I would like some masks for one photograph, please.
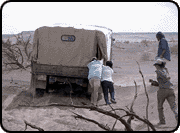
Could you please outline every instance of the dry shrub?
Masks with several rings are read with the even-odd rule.
[[[172,36],[169,42],[175,42],[175,40]]]
[[[142,61],[153,61],[155,56],[157,56],[155,54],[151,52],[146,52],[146,51],[142,53],[141,58]]]
[[[177,55],[178,53],[178,44],[170,47],[171,51],[171,53]]]
[[[31,53],[30,48],[31,44],[30,43],[29,44],[31,35],[29,36],[27,40],[24,40],[23,37],[22,32],[21,34],[15,35],[13,36],[16,37],[16,41],[17,40],[15,44],[12,44],[12,43],[9,38],[6,42],[2,40],[2,64],[3,68],[7,68],[11,70],[21,69],[25,69],[26,71],[26,68],[30,67],[30,57]]]
[[[129,44],[129,41],[124,41],[124,43]]]
[[[143,45],[148,46],[149,41],[145,40],[143,40],[142,39],[141,44],[145,44]]]

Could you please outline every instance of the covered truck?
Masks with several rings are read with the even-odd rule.
[[[33,43],[33,50],[31,54],[31,85],[30,89],[35,93],[36,88],[46,89],[46,92],[48,92],[51,84],[54,82],[62,83],[67,83],[69,84],[74,83],[79,85],[83,87],[88,87],[88,69],[87,64],[91,61],[92,57],[96,57],[102,60],[104,64],[107,60],[111,60],[112,56],[111,50],[112,36],[112,30],[104,27],[94,26],[76,27],[78,28],[72,27],[61,27],[63,26],[48,27],[44,26],[39,28],[35,30],[34,34]]]

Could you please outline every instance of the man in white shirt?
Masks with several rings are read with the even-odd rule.
[[[102,72],[102,62],[95,57],[93,57],[92,61],[87,65],[89,69],[89,73],[88,77],[89,83],[91,87],[89,90],[90,93],[91,91],[91,104],[95,106],[98,106],[98,100],[100,99],[102,91],[102,89],[100,85],[100,81]]]
[[[111,98],[111,102],[114,103],[116,103],[114,96],[114,89],[112,77],[113,72],[114,72],[112,68],[113,64],[112,61],[107,61],[106,64],[106,66],[103,65],[102,70],[101,83],[104,95],[104,98],[107,105],[112,103],[109,102],[108,95],[108,90],[109,90]]]

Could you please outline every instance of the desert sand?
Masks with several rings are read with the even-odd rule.
[[[30,68],[26,71],[17,70],[9,72],[3,71],[2,80],[2,124],[4,129],[8,131],[25,131],[25,125],[24,120],[32,124],[44,129],[46,131],[105,131],[95,124],[84,120],[79,119],[75,119],[72,112],[77,113],[86,117],[97,121],[112,128],[115,121],[115,119],[105,115],[99,113],[95,111],[91,111],[87,109],[77,109],[70,107],[60,107],[56,106],[35,108],[37,107],[19,107],[19,105],[31,105],[32,101],[32,96],[27,91],[29,87],[30,81]],[[116,43],[113,47],[113,53],[114,73],[113,77],[115,89],[115,97],[118,104],[112,104],[112,108],[121,108],[126,109],[125,105],[129,107],[134,97],[135,92],[134,79],[137,83],[138,87],[137,91],[138,95],[133,108],[135,113],[142,118],[146,116],[145,112],[147,99],[145,94],[141,75],[139,74],[138,67],[136,60],[140,64],[143,75],[144,75],[149,97],[150,101],[148,111],[149,109],[149,120],[153,125],[159,122],[158,118],[157,103],[157,93],[158,87],[151,86],[149,82],[148,82],[150,78],[156,80],[155,68],[152,66],[154,58],[156,55],[157,47],[149,45],[149,47],[142,47],[142,44],[138,43],[128,43],[130,44],[120,43],[116,42]],[[52,103],[59,103],[70,104],[71,102],[69,97],[61,97],[57,95],[53,94],[44,94],[44,97],[35,97],[35,105],[46,105]],[[156,127],[156,130],[161,131],[171,131],[177,128],[177,124],[174,115],[169,106],[166,100],[164,106],[164,110],[166,121],[166,125]],[[172,55],[172,60],[167,66],[170,72],[171,80],[174,85],[174,90],[176,97],[176,102],[178,105],[178,59],[176,55]],[[147,126],[142,122],[136,119],[132,120],[132,126],[133,130],[142,131],[147,131]],[[90,101],[85,98],[73,98],[73,103],[76,105],[81,105],[81,102],[89,103]],[[112,110],[109,106],[103,105],[105,104],[104,99],[101,99],[99,103],[99,108],[107,110]],[[115,127],[115,129],[120,131],[124,130],[123,124],[118,121]],[[28,126],[27,126],[26,131],[39,131]],[[116,111],[121,117],[125,114],[123,111]],[[10,83],[10,82],[12,77],[14,82]],[[126,120],[129,117],[125,117]]]

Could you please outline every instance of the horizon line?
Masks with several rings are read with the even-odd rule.
[[[123,31],[119,32],[113,32],[113,34],[116,33],[147,33],[145,34],[150,33],[158,33],[156,32],[138,32],[140,31],[136,32],[130,32],[126,31]],[[15,34],[19,34],[23,32],[34,32],[36,30],[32,30],[28,31],[23,31]],[[9,34],[11,33],[6,33],[1,35],[15,35],[13,33]],[[179,33],[177,32],[161,32],[164,33]]]

